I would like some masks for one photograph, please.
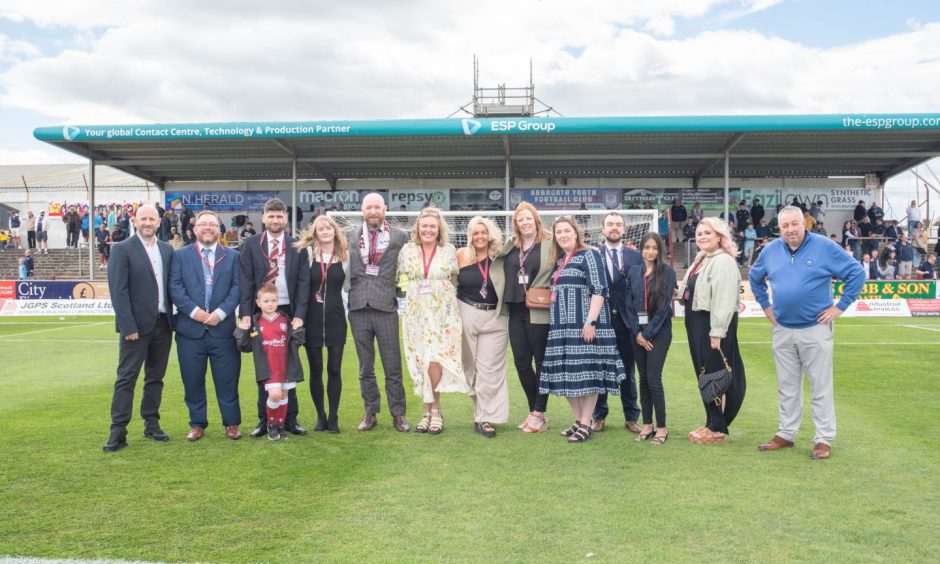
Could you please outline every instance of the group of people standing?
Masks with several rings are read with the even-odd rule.
[[[669,437],[662,373],[672,339],[673,300],[677,297],[684,308],[690,355],[697,376],[728,370],[730,379],[717,398],[703,398],[705,425],[687,434],[692,443],[723,443],[746,395],[746,376],[737,340],[740,273],[736,263],[737,250],[726,221],[702,217],[696,228],[697,255],[681,283],[666,259],[667,244],[656,232],[643,235],[638,251],[623,243],[624,219],[614,211],[603,218],[603,243],[597,248],[587,246],[582,228],[574,218],[562,215],[547,229],[535,207],[524,201],[515,209],[506,241],[492,220],[477,215],[467,223],[467,246],[457,249],[449,243],[447,224],[437,208],[422,209],[410,233],[389,225],[382,195],[369,193],[362,201],[363,224],[343,232],[329,215],[318,216],[297,240],[285,235],[287,216],[282,201],[273,198],[263,209],[264,232],[247,238],[240,252],[218,245],[218,216],[207,210],[195,216],[196,242],[175,252],[157,237],[158,213],[147,205],[137,211],[138,235],[116,246],[108,276],[121,340],[107,452],[125,446],[135,380],[142,365],[146,366],[142,411],[146,438],[168,440],[159,425],[160,394],[173,329],[191,418],[188,440],[199,440],[207,426],[205,381],[207,361],[210,365],[227,437],[239,439],[241,418],[238,394],[240,350],[253,353],[258,385],[258,424],[251,434],[276,439],[307,432],[297,421],[296,384],[305,377],[297,355],[301,345],[306,349],[317,421],[313,430],[339,432],[337,414],[342,386],[341,362],[349,324],[359,359],[359,380],[364,412],[357,430],[367,432],[377,425],[382,400],[374,370],[376,344],[383,366],[388,406],[396,431],[409,432],[400,348],[424,411],[414,431],[436,435],[445,429],[441,392],[468,393],[473,403],[475,431],[486,438],[496,436],[496,425],[508,423],[507,355],[510,350],[529,409],[519,428],[529,434],[548,430],[548,396],[565,396],[574,421],[560,432],[571,443],[585,442],[606,426],[608,394],[620,395],[626,427],[638,440],[662,446]],[[848,279],[840,306],[822,307],[817,322],[830,323],[861,290],[847,264],[825,260],[830,241],[798,230],[803,215],[796,209],[773,253],[761,255],[751,272],[755,293],[775,327],[791,327],[787,292],[777,293],[777,277],[812,277],[815,305],[825,305],[820,280],[838,276]],[[794,402],[783,399],[784,382],[781,378],[781,429],[765,451],[792,445]],[[800,340],[795,353],[780,352],[777,366],[786,365],[786,390],[794,394],[792,356],[807,358]],[[817,423],[817,440],[828,445],[834,435],[834,415],[826,412]],[[778,267],[811,252],[796,272],[779,272]],[[824,363],[812,366],[811,384],[826,378]],[[766,279],[775,285],[774,305],[766,300]],[[399,325],[397,291],[405,296]],[[777,252],[789,253],[789,260],[774,261]],[[804,330],[802,313],[793,328]],[[831,346],[828,379],[831,393]]]

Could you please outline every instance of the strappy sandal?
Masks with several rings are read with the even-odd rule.
[[[530,433],[539,433],[548,429],[547,419],[543,414],[536,412],[531,412],[529,417],[523,429],[523,432]]]
[[[693,431],[690,431],[688,434],[689,439],[693,441],[693,437],[701,437],[701,434],[703,430],[707,428],[708,427],[702,426]]]
[[[430,424],[431,418],[431,414],[427,411],[420,420],[415,427],[415,432],[420,433],[424,433],[428,432]]]
[[[576,432],[569,437],[568,438],[568,442],[573,444],[574,443],[579,443],[584,442],[590,439],[592,435],[592,431],[590,426],[584,424],[578,423]]]
[[[496,430],[490,423],[486,422],[482,422],[478,423],[475,423],[475,432],[487,438],[491,438],[496,436]]]
[[[572,426],[561,431],[560,435],[567,438],[573,435],[577,432],[580,421],[575,420]]]
[[[432,410],[430,417],[430,424],[428,428],[428,433],[432,435],[437,435],[441,433],[444,429],[443,419],[440,409],[436,410]]]
[[[697,436],[695,437],[690,436],[690,440],[695,443],[704,445],[713,444],[723,444],[726,439],[726,434],[712,431],[706,427],[697,432]]]
[[[665,435],[654,435],[650,445],[657,445],[655,446],[663,445],[668,439],[669,433],[668,435],[668,431]]]
[[[643,442],[655,435],[655,431],[651,426],[649,431],[641,431],[634,440],[637,442]]]

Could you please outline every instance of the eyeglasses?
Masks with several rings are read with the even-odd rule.
[[[214,227],[218,228],[219,224],[210,222],[200,222],[195,224],[195,227]]]

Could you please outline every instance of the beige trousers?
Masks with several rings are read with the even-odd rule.
[[[470,389],[469,394],[473,402],[475,410],[474,420],[478,423],[486,422],[496,424],[508,422],[509,412],[509,399],[506,379],[508,338],[508,318],[493,311],[479,310],[458,300],[463,329],[462,346],[462,359],[465,378]]]

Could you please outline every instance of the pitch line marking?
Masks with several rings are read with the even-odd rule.
[[[915,329],[922,329],[932,331],[940,332],[940,328],[930,327],[932,326],[916,325],[902,325],[900,326]]]
[[[95,326],[107,324],[109,322],[94,322],[92,323],[86,323],[78,325],[73,325],[54,327],[46,329],[41,329],[32,331],[28,331],[8,334],[8,336],[18,336],[23,335],[43,333],[53,331],[65,329],[71,329],[85,327]]]

